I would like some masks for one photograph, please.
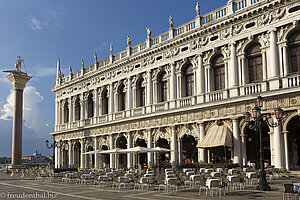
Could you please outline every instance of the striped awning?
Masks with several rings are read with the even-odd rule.
[[[197,146],[199,148],[205,148],[223,146],[232,147],[232,132],[225,126],[218,126],[216,125],[209,129],[207,133],[203,139]]]

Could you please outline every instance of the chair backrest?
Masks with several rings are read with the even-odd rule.
[[[194,181],[200,181],[201,180],[201,176],[195,176],[194,179]]]
[[[232,180],[232,182],[240,182],[240,177],[233,177]]]
[[[219,182],[220,181],[215,180],[211,181],[211,187],[219,187]]]
[[[170,184],[168,185],[176,185],[177,183],[176,179],[169,179],[168,183]]]
[[[250,173],[250,178],[257,178],[257,174],[256,173],[252,173],[251,175]]]
[[[294,185],[292,184],[284,184],[284,193],[294,193]]]
[[[200,186],[206,186],[206,181],[204,180],[200,180]]]

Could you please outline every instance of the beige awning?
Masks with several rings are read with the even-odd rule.
[[[199,148],[205,148],[223,146],[232,147],[232,134],[230,130],[225,126],[219,126],[215,125],[210,129],[209,130],[201,142],[196,146]]]

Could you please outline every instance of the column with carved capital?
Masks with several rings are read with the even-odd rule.
[[[114,168],[115,167],[114,164],[114,155],[112,154],[110,154],[110,168]],[[113,135],[110,135],[109,137],[109,141],[110,149],[113,149],[114,147],[113,139]]]
[[[183,98],[182,97],[182,75],[180,71],[177,71],[176,74],[176,79],[177,77],[176,81],[177,79],[175,86],[173,87],[177,88],[177,99]]]
[[[171,128],[171,163],[172,167],[176,167],[177,165],[177,155],[178,151],[177,146],[177,139],[176,128],[177,127],[173,126]]]
[[[127,168],[131,168],[132,164],[132,155],[131,153],[127,153]],[[131,132],[126,133],[128,134],[127,148],[130,149],[128,148],[132,148],[132,137]]]
[[[58,147],[59,146],[55,145],[55,168],[58,168],[59,164],[58,163]]]
[[[147,147],[149,148],[153,148],[153,140],[152,133],[152,129],[148,129],[147,132]],[[147,159],[148,157],[148,167],[153,167],[153,154],[152,152],[148,152]]]
[[[233,157],[233,162],[235,163],[239,163],[241,167],[242,164],[241,155],[241,144],[240,135],[239,120],[237,117],[236,119],[232,119],[233,125]]]
[[[169,68],[170,66],[170,85],[169,83],[170,87],[170,108],[175,108],[176,104],[175,102],[176,98],[176,90],[177,86],[180,87],[179,80],[176,82],[176,76],[175,72],[176,67],[174,62],[171,62]],[[178,91],[177,94],[180,94]],[[178,89],[179,91],[179,88]]]
[[[289,74],[289,68],[288,53],[288,48],[286,44],[282,46],[283,52],[283,71],[284,69],[283,75],[286,76]]]
[[[203,103],[204,101],[204,97],[203,92],[204,94],[205,79],[204,74],[203,61],[203,57],[202,53],[198,55],[197,60],[197,67],[196,76],[196,80],[197,88],[196,86],[197,92],[197,103]]]
[[[275,157],[274,142],[274,132],[273,130],[275,129],[271,128],[270,127],[270,132],[268,132],[270,139],[270,145],[271,161],[271,165],[275,165]]]
[[[65,107],[66,101],[65,98],[62,102],[61,107],[61,118],[62,120],[61,119],[62,124],[66,123],[65,118]]]
[[[72,142],[70,139],[68,142],[69,148],[68,146],[69,152],[69,167],[71,168],[73,165],[73,152],[74,154],[72,146]]]
[[[182,165],[183,157],[182,146],[182,142],[181,138],[178,138],[177,144],[178,152],[178,165],[181,166]]]
[[[57,168],[61,168],[61,145],[58,145],[57,150]]]
[[[98,93],[98,89],[96,89],[98,88],[94,89],[93,93],[94,105],[94,117],[93,124],[97,123],[97,118],[99,115],[99,100]]]
[[[288,139],[287,137],[288,131],[283,131],[284,137],[284,145],[285,161],[285,170],[286,168],[289,172],[290,167],[289,166],[289,158],[288,153],[289,155],[288,148]]]
[[[283,144],[283,138],[282,133],[281,124],[274,116],[274,119],[273,119],[275,123],[278,123],[278,126],[274,127],[274,145],[275,163],[275,167],[280,169],[283,168],[283,156],[284,156],[283,152],[284,152],[282,148]]]
[[[84,116],[85,109],[85,105],[84,98],[83,94],[81,94],[79,95],[80,101],[79,100],[80,106],[80,125],[83,126],[84,124],[85,114]]]
[[[59,114],[60,102],[56,100],[55,105],[55,131],[56,131],[60,130],[58,129],[59,121]]]
[[[129,77],[127,79],[127,86],[128,84],[127,91],[127,109],[128,113],[126,113],[126,116],[131,116],[132,102],[133,101],[132,96],[132,79],[133,78]]]
[[[80,163],[80,168],[85,168],[85,154],[82,153],[85,153],[85,144],[84,139],[80,139],[81,147]]]
[[[237,60],[236,51],[236,47],[235,43],[232,43],[231,46],[231,52],[230,69],[230,80],[230,97],[234,97],[239,95],[238,84],[237,78],[238,74]]]
[[[150,113],[151,111],[151,106],[153,99],[152,101],[153,97],[152,84],[152,73],[150,69],[149,71],[147,71],[147,93],[146,97],[147,97],[146,101],[147,99],[146,104],[146,113]]]
[[[203,139],[205,135],[205,125],[202,121],[199,125],[199,143],[202,142]],[[201,163],[205,163],[205,149],[199,148],[198,155],[198,161]]]
[[[114,111],[114,98],[113,87],[113,83],[110,83],[109,86],[109,91],[108,89],[109,95],[108,93],[109,97],[109,112],[108,110],[109,116],[109,120],[112,120],[112,115]]]
[[[70,123],[69,128],[72,128],[73,116],[73,109],[72,98],[71,96],[68,100],[69,114],[68,113],[69,117],[69,125]]]
[[[97,170],[99,167],[99,161],[98,157],[99,159],[99,154],[95,153],[94,156],[95,156],[94,163],[95,161],[95,166],[94,166]],[[94,150],[98,150],[98,146],[97,137],[92,138],[94,139]]]
[[[277,79],[279,75],[278,55],[277,38],[276,33],[276,29],[270,31],[270,44],[269,57],[269,61],[268,65],[270,74],[269,75],[269,84],[270,90],[279,89],[280,85],[280,83],[278,79]]]

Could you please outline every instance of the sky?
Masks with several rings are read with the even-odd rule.
[[[169,27],[169,16],[172,15],[175,28],[194,19],[196,15],[195,6],[198,0],[109,0],[21,0],[0,0],[0,7],[0,99],[0,156],[11,156],[12,120],[14,95],[12,86],[6,78],[6,74],[1,71],[13,68],[18,55],[23,57],[25,66],[21,69],[27,72],[32,78],[24,89],[23,136],[23,155],[32,155],[36,149],[44,155],[51,155],[52,151],[45,147],[45,140],[53,141],[49,133],[53,131],[54,121],[54,93],[50,90],[55,86],[56,72],[56,59],[61,58],[61,69],[64,74],[68,74],[68,66],[72,65],[73,73],[81,68],[81,58],[83,58],[86,66],[93,64],[93,51],[97,53],[99,61],[109,56],[109,45],[113,43],[114,55],[126,49],[126,38],[129,34],[133,46],[146,41],[146,27],[152,28],[152,38],[167,31]],[[211,1],[207,0],[199,0],[200,10],[203,15],[226,4],[226,0]]]

